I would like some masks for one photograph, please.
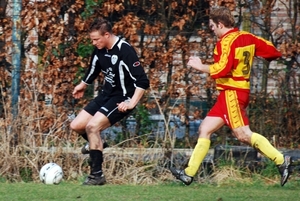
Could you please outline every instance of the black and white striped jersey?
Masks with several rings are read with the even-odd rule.
[[[108,96],[121,96],[132,97],[136,88],[147,89],[149,86],[149,81],[145,72],[139,60],[136,52],[132,46],[128,43],[120,38],[118,38],[117,42],[113,45],[112,49],[105,49],[107,48],[99,49],[95,48],[92,54],[91,58],[90,65],[82,81],[87,84],[91,84],[97,77],[102,72],[104,75],[104,84],[102,88],[102,92]]]

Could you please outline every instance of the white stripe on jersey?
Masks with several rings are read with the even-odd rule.
[[[126,66],[126,64],[121,60],[119,64],[119,70],[120,84],[123,92],[123,96],[125,96],[127,92],[124,80],[124,76],[125,77],[122,65]]]
[[[130,46],[131,46],[128,42],[121,39],[117,45],[120,51],[122,43],[124,43]]]
[[[136,78],[132,76],[132,75],[129,70],[129,68],[126,64],[126,63],[121,60],[119,64],[119,70],[120,82],[123,92],[123,96],[125,96],[127,92],[124,79],[125,75],[124,76],[123,66],[126,69],[130,76],[135,82],[136,80]]]
[[[92,64],[91,65],[91,69],[88,75],[85,80],[88,80],[90,76],[94,73],[95,69],[96,63],[99,59],[96,54],[95,54],[93,58]]]

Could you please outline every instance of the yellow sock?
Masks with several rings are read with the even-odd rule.
[[[205,138],[198,138],[197,144],[196,145],[194,149],[188,164],[188,166],[185,170],[185,173],[189,176],[193,177],[197,172],[200,166],[200,165],[208,152],[210,147],[210,140]]]
[[[275,162],[276,165],[280,165],[283,164],[284,160],[284,158],[283,154],[278,151],[275,147],[273,147],[267,139],[261,135],[257,133],[253,133],[251,137],[251,143],[252,147],[256,149],[264,155],[270,159]]]

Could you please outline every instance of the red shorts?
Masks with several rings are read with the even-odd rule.
[[[228,126],[232,129],[237,128],[243,126],[249,125],[249,120],[246,113],[246,107],[248,106],[249,100],[249,92],[240,91],[232,90],[222,90],[224,91],[220,91],[220,93],[217,99],[216,103],[206,116],[219,117],[221,117]]]

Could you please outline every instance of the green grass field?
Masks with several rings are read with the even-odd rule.
[[[198,200],[205,201],[272,201],[276,200],[285,201],[295,201],[300,200],[300,182],[298,181],[288,182],[283,188],[279,184],[271,185],[266,185],[258,182],[254,184],[244,184],[234,183],[218,186],[194,183],[189,186],[185,186],[179,182],[170,182],[158,185],[147,185],[143,186],[139,185],[135,186],[129,185],[113,185],[109,184],[102,186],[83,186],[79,183],[63,182],[58,185],[47,185],[39,183],[0,183],[0,201],[76,201],[131,201],[135,200],[142,201],[194,201]]]

